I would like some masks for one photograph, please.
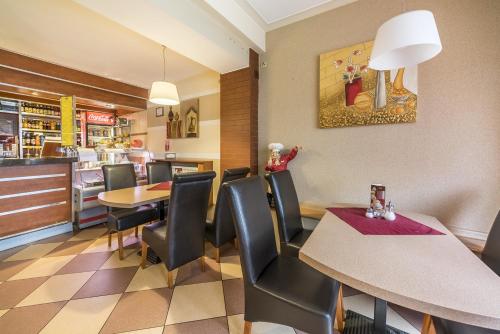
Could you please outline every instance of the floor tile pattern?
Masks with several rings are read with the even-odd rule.
[[[243,334],[244,288],[238,251],[230,243],[222,247],[220,264],[214,261],[214,247],[206,245],[206,271],[202,273],[199,261],[194,261],[174,271],[175,289],[167,289],[166,270],[163,264],[149,265],[144,270],[140,266],[140,257],[137,253],[140,246],[140,238],[134,236],[133,230],[127,231],[124,236],[125,260],[119,261],[116,236],[113,236],[112,246],[108,248],[106,229],[101,225],[83,230],[76,234],[68,233],[0,252],[0,329],[1,334],[62,333],[108,334],[115,333],[142,334]],[[388,305],[388,324],[411,333],[418,333],[422,322],[422,314],[394,305]],[[344,292],[346,307],[369,317],[373,314],[373,298],[346,286]],[[290,327],[267,323],[254,323],[252,334],[306,334]]]

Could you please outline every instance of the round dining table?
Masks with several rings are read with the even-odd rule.
[[[331,212],[327,210],[311,235],[299,252],[299,258],[314,268],[334,279],[360,291],[375,297],[374,332],[385,333],[386,303],[389,302],[424,313],[423,333],[429,333],[433,316],[486,328],[500,330],[500,278],[434,217],[417,213],[403,212],[404,216],[443,233],[442,235],[364,235]]]

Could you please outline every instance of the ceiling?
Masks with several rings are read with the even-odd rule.
[[[163,75],[161,45],[74,2],[65,0],[50,0],[25,2],[16,0],[2,0],[2,9],[0,13],[0,48],[5,49],[64,66],[139,86],[148,89],[152,82],[161,79]],[[167,80],[175,82],[203,74],[212,70],[171,50],[167,50],[167,65],[166,74]]]
[[[342,6],[356,1],[358,0],[271,0],[237,0],[242,7],[246,7],[247,12],[255,11],[249,15],[256,14],[260,17],[257,19],[264,23],[263,28],[267,31],[275,29],[304,19]],[[245,1],[249,6],[244,5]],[[252,8],[249,11],[248,7]]]

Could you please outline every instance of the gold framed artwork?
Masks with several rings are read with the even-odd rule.
[[[404,68],[388,71],[377,71],[367,68],[373,44],[373,40],[325,53],[320,55],[319,81],[319,128],[332,128],[380,124],[407,123],[416,121],[417,96],[417,67]]]
[[[167,139],[190,138],[195,138],[199,137],[199,99],[194,99],[181,101],[179,108],[174,111],[171,106],[167,116],[167,122],[166,126],[167,130]]]

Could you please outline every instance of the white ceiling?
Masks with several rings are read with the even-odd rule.
[[[290,24],[321,13],[327,11],[334,9],[358,0],[237,0],[243,7],[247,7],[247,12],[249,7],[241,4],[244,2],[248,3],[250,6],[264,23],[264,29],[267,31],[275,29],[285,25]]]
[[[152,82],[162,78],[162,48],[159,44],[74,2],[65,0],[24,1],[14,0],[1,0],[0,21],[0,48],[5,49],[61,65],[143,87],[148,89]],[[173,51],[167,50],[167,80],[176,82],[211,71],[210,69]]]

